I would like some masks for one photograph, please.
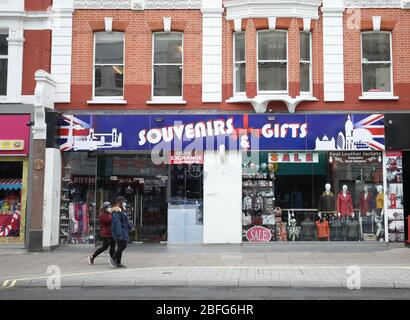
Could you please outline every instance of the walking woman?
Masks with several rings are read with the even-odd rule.
[[[111,212],[112,210],[110,202],[104,202],[103,207],[101,210],[99,217],[100,227],[100,235],[102,239],[103,243],[102,247],[96,250],[94,254],[88,257],[90,265],[94,264],[94,261],[96,257],[109,248],[110,257],[113,257],[115,252],[115,242],[112,236],[112,216]]]
[[[126,197],[121,196],[116,199],[116,202],[112,210],[112,235],[117,245],[117,249],[113,257],[109,261],[110,265],[114,268],[125,268],[125,266],[121,263],[123,251],[126,249],[128,242],[129,238],[128,234],[131,227],[129,224],[126,211]]]

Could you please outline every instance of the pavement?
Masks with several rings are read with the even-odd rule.
[[[123,256],[123,263],[127,265],[127,269],[112,269],[108,263],[108,254],[104,253],[96,259],[94,265],[89,265],[87,257],[96,249],[92,246],[66,246],[50,252],[38,253],[30,253],[22,249],[0,249],[0,291],[12,288],[46,288],[65,287],[69,288],[128,287],[240,287],[297,288],[345,288],[351,286],[358,288],[399,289],[410,289],[410,249],[400,245],[389,245],[381,243],[278,243],[265,245],[129,245]]]

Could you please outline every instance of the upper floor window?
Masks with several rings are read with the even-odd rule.
[[[94,79],[94,98],[108,98],[123,99],[124,93],[124,33],[118,32],[114,32],[110,33],[106,32],[97,32],[95,35],[95,46]]]
[[[0,34],[0,96],[6,96],[7,94],[7,88],[8,68],[8,43],[7,39],[8,35],[6,34]]]
[[[392,60],[391,37],[391,32],[366,32],[362,34],[362,64],[363,86],[363,94],[370,95],[384,95],[393,93],[392,74]]]
[[[302,95],[312,95],[312,72],[311,39],[311,32],[301,32],[300,35],[300,91]]]
[[[246,90],[246,73],[245,40],[245,32],[238,32],[234,34],[234,94],[240,93],[244,93]]]
[[[153,97],[163,97],[182,98],[183,78],[183,34],[176,32],[159,32],[153,34]]]
[[[287,94],[288,89],[287,72],[288,59],[287,52],[287,31],[259,31],[258,34],[258,82],[258,92],[267,94],[271,93],[282,94]]]

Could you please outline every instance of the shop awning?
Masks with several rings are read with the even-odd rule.
[[[13,190],[22,189],[22,179],[0,179],[0,190]]]

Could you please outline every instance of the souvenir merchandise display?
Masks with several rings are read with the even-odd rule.
[[[95,225],[94,220],[95,222],[95,177],[89,176],[72,175],[70,166],[64,168],[64,175],[62,181],[62,189],[60,225],[60,244],[90,244],[94,243]]]
[[[401,152],[388,152],[386,155],[387,161],[386,165],[387,171],[387,214],[389,238],[389,242],[405,242],[404,214],[404,210],[403,206],[404,200],[402,177],[403,171],[403,160]]]
[[[274,176],[267,173],[243,173],[243,186],[242,209],[243,238],[246,242],[246,234],[248,230],[256,226],[262,226],[269,230],[270,230],[272,236],[271,241],[276,240],[276,235],[280,233],[282,239],[286,233],[286,226],[279,226],[279,230],[277,230],[277,222],[281,223],[281,212],[279,215],[276,207],[275,209],[274,184]]]

